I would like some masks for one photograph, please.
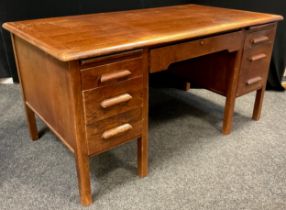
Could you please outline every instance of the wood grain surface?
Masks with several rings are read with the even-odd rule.
[[[261,24],[283,20],[282,16],[228,9],[188,4],[184,5],[145,9],[117,12],[103,13],[55,18],[49,18],[15,22],[5,23],[3,27],[23,39],[45,51],[45,52],[62,61],[68,61],[105,55],[112,53],[118,52],[172,42],[180,40],[209,35],[224,31],[224,32]]]

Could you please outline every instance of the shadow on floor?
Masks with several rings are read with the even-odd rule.
[[[196,132],[200,134],[195,139],[186,141],[180,140],[179,146],[177,140],[171,136],[164,136],[164,138],[150,136],[150,146],[149,163],[150,173],[152,173],[152,167],[157,167],[170,158],[172,158],[172,154],[181,152],[185,148],[187,144],[191,144],[202,139],[207,139],[210,133],[206,130],[212,127],[217,131],[211,135],[222,136],[221,129],[223,117],[224,105],[220,101],[217,103],[189,92],[185,92],[173,89],[151,89],[150,94],[149,121],[149,125],[152,129],[151,134],[161,131],[156,131],[158,126],[177,120],[187,117],[187,119],[199,119],[207,123],[202,126],[195,126]],[[102,188],[93,190],[93,196],[96,200],[105,193],[105,191],[111,188],[114,189],[118,186],[138,178],[137,175],[137,161],[136,163],[137,154],[136,141],[133,141],[117,148],[99,155],[91,159],[90,163],[91,173],[91,178],[100,183],[106,182],[104,187],[99,187],[100,184],[96,184],[95,188]],[[109,182],[104,181],[108,176],[112,177],[112,174],[117,170],[122,170],[124,173],[117,174],[116,181],[112,180]],[[241,123],[237,126],[242,126],[250,119],[238,113],[235,113],[236,118],[240,118]],[[160,150],[156,150],[156,145],[160,145]],[[221,101],[225,101],[223,97]],[[166,147],[166,149],[162,149],[162,147]],[[174,131],[175,133],[181,131]]]

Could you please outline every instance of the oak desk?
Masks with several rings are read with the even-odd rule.
[[[173,72],[188,82],[196,83],[203,87],[226,96],[223,131],[226,135],[231,129],[235,97],[257,90],[253,119],[259,119],[277,22],[282,20],[282,16],[195,5],[187,5],[107,13],[33,20],[5,23],[3,27],[11,32],[17,66],[23,92],[23,97],[31,138],[35,141],[38,137],[35,119],[35,114],[44,121],[53,132],[75,155],[81,203],[88,206],[92,201],[89,171],[89,157],[104,152],[133,139],[138,139],[138,175],[147,176],[148,165],[148,74],[168,69],[170,65],[177,62],[182,63]]]

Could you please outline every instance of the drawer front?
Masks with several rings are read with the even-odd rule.
[[[233,32],[221,35],[219,35],[207,38],[203,38],[198,40],[191,41],[187,41],[183,43],[169,45],[167,46],[155,48],[150,50],[150,72],[157,72],[168,69],[169,65],[173,63],[198,57],[209,54],[226,50],[230,52],[236,51],[240,49],[243,43],[244,34],[241,30],[237,32]]]
[[[249,33],[246,39],[245,48],[246,49],[251,49],[256,48],[261,46],[270,44],[271,46],[274,42],[276,28],[274,24],[270,25],[268,25],[253,31],[254,32]]]
[[[272,44],[268,44],[256,48],[254,49],[249,49],[244,51],[241,70],[240,75],[240,79],[238,87],[238,95],[240,95],[262,88],[265,84],[268,77],[268,73],[270,61],[272,53]]]
[[[126,142],[133,140],[141,135],[142,129],[142,109],[138,108],[140,109],[135,109],[109,118],[98,121],[91,125],[86,125],[86,131],[88,146],[88,151],[89,155],[96,154],[103,152]]]
[[[129,79],[129,80],[116,83],[116,84],[87,91],[83,92],[84,107],[85,119],[85,124],[91,124],[98,120],[104,119],[135,108],[141,107],[143,103],[142,99],[143,81],[143,77],[137,77],[139,78]]]
[[[121,81],[136,77],[141,76],[143,72],[142,70],[143,66],[143,60],[141,55],[140,57],[114,62],[112,62],[94,67],[81,70],[82,89],[85,90],[93,89],[98,87],[110,85],[115,84]]]

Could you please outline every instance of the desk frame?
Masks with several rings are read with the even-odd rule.
[[[223,134],[231,133],[234,108],[236,98],[253,91],[257,91],[252,118],[257,121],[260,117],[264,93],[277,23],[283,17],[240,12],[227,10],[222,11],[228,14],[235,12],[243,16],[244,23],[236,22],[237,27],[226,31],[222,26],[214,27],[210,24],[209,29],[217,31],[213,33],[206,33],[200,36],[185,37],[180,34],[183,38],[161,43],[159,38],[148,40],[149,45],[141,47],[143,42],[135,43],[132,49],[118,48],[108,53],[109,48],[103,48],[104,55],[87,56],[90,51],[77,52],[77,44],[75,53],[59,54],[63,51],[54,51],[47,45],[38,46],[32,41],[33,37],[27,33],[25,37],[21,23],[18,29],[13,23],[4,26],[12,32],[12,37],[14,53],[21,85],[29,132],[32,140],[39,139],[35,116],[37,115],[67,147],[74,154],[77,170],[80,198],[82,205],[90,205],[92,201],[89,162],[90,157],[109,150],[136,138],[138,147],[138,175],[142,177],[147,176],[148,172],[148,100],[149,74],[168,69],[170,64],[223,52],[232,55],[222,58],[216,68],[211,68],[200,74],[195,74],[203,85],[202,87],[219,93],[226,97],[223,125]],[[111,112],[114,115],[103,114],[107,120],[103,119],[96,121],[99,116],[89,110],[87,102],[91,94],[95,96],[109,86],[114,88],[109,94],[118,91],[117,87],[131,91],[135,80],[140,82],[139,95],[136,91],[136,102],[130,102],[134,109],[122,112],[127,106]],[[120,67],[128,65],[136,76],[125,81],[117,81],[108,85],[98,85],[98,72],[104,71],[109,73],[110,79],[110,66]],[[100,135],[109,124],[120,120],[126,121],[127,117],[135,122],[133,126],[129,124],[112,129],[108,128],[108,135]],[[206,8],[193,5],[177,7],[182,10],[182,14],[188,15],[192,8],[204,13]],[[212,75],[218,73],[221,68],[223,72],[212,85],[208,85]],[[117,136],[107,143],[102,140],[107,136]],[[244,26],[251,17],[258,17],[250,25]],[[193,77],[190,72],[182,70],[182,76]],[[207,72],[211,76],[204,81],[202,75]],[[113,97],[108,102],[117,103],[119,99]],[[92,124],[87,120],[90,111]],[[131,95],[125,95],[125,100],[129,100]],[[118,13],[120,18],[125,18],[124,14]],[[252,46],[264,42],[260,47]],[[168,41],[177,36],[169,36]],[[171,11],[177,11],[175,8],[170,7]],[[90,16],[83,16],[83,21]],[[195,29],[199,29],[199,25],[195,25]],[[205,64],[212,67],[211,62]],[[94,83],[90,82],[90,78],[94,79]],[[104,66],[103,70],[97,66]],[[188,34],[193,34],[190,29]],[[126,131],[126,136],[121,134]],[[152,13],[153,10],[145,10]],[[227,27],[232,28],[231,23]],[[86,71],[88,76],[84,78]]]

